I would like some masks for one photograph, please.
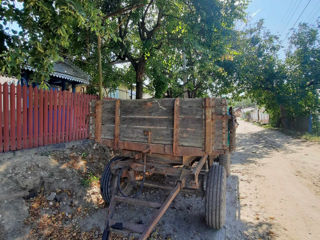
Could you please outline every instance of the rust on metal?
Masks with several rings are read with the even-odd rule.
[[[199,187],[199,182],[198,178],[199,174],[205,163],[208,157],[208,155],[206,155],[202,157],[195,168],[192,171],[192,172],[194,175],[194,181],[196,186]]]
[[[144,231],[139,239],[140,240],[146,240],[149,236],[156,225],[167,210],[172,202],[173,201],[184,186],[184,182],[182,181],[183,182],[178,182],[176,186],[171,192],[161,207],[156,213],[152,219],[152,220],[148,225]]]
[[[115,118],[114,135],[114,148],[116,151],[119,147],[119,143],[120,127],[120,100],[116,100],[115,103]]]
[[[172,149],[172,145],[158,144],[149,144],[137,142],[121,141],[119,141],[119,149],[124,150],[140,152],[144,151],[150,147],[150,152],[157,154],[170,155],[174,154],[173,153]],[[187,147],[179,146],[179,149],[176,155],[177,156],[201,156],[205,155],[205,153],[202,148],[191,147]],[[114,148],[113,140],[109,139],[102,139],[101,142],[105,145],[111,148]],[[224,152],[223,149],[217,149],[212,153],[216,153],[220,154]]]
[[[153,208],[159,208],[163,205],[161,203],[155,202],[146,201],[134,198],[124,197],[119,196],[115,196],[114,200],[118,202],[124,202],[128,204],[143,206]]]
[[[178,143],[179,145],[179,138],[178,140],[179,134],[179,125],[180,105],[180,99],[178,98],[176,98],[174,104],[174,115],[173,132],[173,155],[176,156],[178,155],[179,148]]]
[[[102,124],[102,102],[103,101],[100,100],[96,101],[95,110],[95,117],[96,115],[95,122],[95,141],[100,143],[101,142]]]
[[[206,154],[210,154],[212,151],[212,130],[212,119],[211,121],[212,115],[212,111],[211,100],[210,98],[206,98],[204,99],[205,105],[205,150]]]

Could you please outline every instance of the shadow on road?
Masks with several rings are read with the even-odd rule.
[[[253,223],[247,222],[241,219],[241,208],[239,196],[239,180],[238,176],[232,175],[228,178],[227,187],[227,210],[226,233],[226,239],[233,239],[237,240],[244,239],[272,239],[272,230],[273,226],[272,222],[260,221],[257,223]]]

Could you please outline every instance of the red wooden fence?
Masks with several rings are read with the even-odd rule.
[[[89,137],[89,128],[88,124],[89,104],[91,99],[96,99],[96,96],[86,94],[72,93],[66,91],[50,90],[49,91],[31,87],[16,85],[13,84],[9,86],[6,82],[5,84],[0,84],[0,153],[10,151],[23,149],[58,143],[67,142],[75,140],[85,139]]]

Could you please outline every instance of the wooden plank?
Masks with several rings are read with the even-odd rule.
[[[125,117],[121,116],[120,119],[120,125],[124,127],[131,127],[140,126],[146,128],[167,128],[172,129],[173,127],[173,117],[167,118],[163,118],[160,120],[159,118],[155,118],[135,117],[131,117],[129,116]],[[104,123],[108,122],[104,120],[107,118],[103,118],[103,123]]]
[[[203,108],[204,108],[203,99],[199,99],[201,98],[197,99],[181,99],[180,108],[180,115],[183,116],[190,116],[194,117],[196,116],[202,118],[203,118],[204,113]]]
[[[39,108],[38,107],[38,99],[39,101],[38,94],[38,89],[36,86],[34,89],[34,122],[34,147],[38,147],[39,145],[38,132],[39,128],[38,115]]]
[[[48,114],[49,104],[48,106],[49,91],[44,91],[44,96],[45,94],[44,99],[44,137],[43,135],[44,141],[43,139],[44,145],[47,145],[48,143],[48,120],[49,114],[48,116],[49,112]]]
[[[205,103],[205,151],[208,155],[209,154],[212,152],[212,122],[211,118],[212,116],[212,112],[211,99],[210,98],[206,98],[204,99]]]
[[[33,147],[33,113],[33,89],[31,85],[30,85],[28,89],[29,92],[28,97],[28,147],[31,148]]]
[[[39,91],[39,146],[43,146],[44,136],[44,104],[44,100],[43,91],[41,88]]]
[[[102,122],[101,124],[102,117],[101,113],[102,109],[102,102],[103,101],[99,100],[95,102],[95,124],[94,122],[95,128],[95,141],[97,142],[101,142],[102,126]]]
[[[70,123],[69,128],[70,134],[69,132],[70,138],[69,136],[69,141],[73,141],[75,138],[74,134],[75,130],[74,126],[75,124],[75,110],[74,106],[75,106],[74,102],[75,96],[74,98],[74,93],[71,92],[70,95]]]
[[[174,99],[141,99],[137,100],[121,100],[121,116],[171,116],[173,115]]]
[[[27,116],[28,110],[28,104],[27,87],[25,84],[23,87],[23,148],[28,148],[27,132],[28,130],[28,120]]]
[[[66,110],[65,108],[66,114],[66,118],[65,135],[65,142],[67,142],[71,140],[70,133],[70,104],[70,93],[66,91],[65,90],[66,98]]]
[[[212,149],[214,152],[215,148],[215,142],[216,126],[216,121],[215,114],[216,116],[215,106],[216,100],[214,99],[212,99],[212,112],[211,110],[212,115],[211,119],[212,123],[211,122],[212,126],[212,134],[211,132],[212,138],[211,136],[212,140]]]
[[[63,101],[62,96],[62,91],[58,91],[57,94],[58,92],[58,97],[57,114],[57,143],[60,143],[61,141],[61,126],[62,122],[61,117],[62,99]]]
[[[53,106],[54,102],[53,89],[50,89],[49,96],[49,108],[48,125],[49,129],[48,140],[48,144],[52,144],[53,142]]]
[[[87,137],[88,124],[87,124],[89,120],[88,113],[88,96],[89,95],[85,94],[83,96],[84,101],[83,104],[83,110],[84,108],[83,115],[84,118],[83,123],[83,133],[82,138],[84,139],[88,138]]]
[[[0,84],[0,153],[3,152],[3,134],[2,136],[3,128],[2,130],[3,126],[2,128],[3,125],[2,118],[3,120],[2,116],[3,112],[2,114],[3,110],[2,112],[2,105],[3,107],[2,102],[3,95],[2,88],[3,88],[1,82]]]
[[[203,135],[204,130],[203,128],[197,129],[186,129],[180,128],[179,131],[179,146],[186,146],[203,148],[204,150],[204,145],[205,141],[204,134]]]
[[[117,149],[118,149],[119,145],[120,126],[120,100],[116,100],[115,105],[115,119],[114,136],[114,148]]]
[[[78,120],[79,120],[78,123],[78,140],[81,139],[82,131],[82,120],[83,116],[81,115],[83,115],[82,110],[82,97],[80,93],[78,93],[79,102],[78,113],[78,117],[79,115]]]
[[[52,139],[52,143],[55,144],[57,143],[57,124],[58,106],[57,108],[58,101],[57,90],[54,90],[53,93],[53,100],[54,98],[53,105],[53,118],[52,116],[53,122],[53,128]]]
[[[11,151],[16,150],[16,121],[15,114],[16,110],[15,101],[15,86],[16,85],[12,84],[10,86],[10,149]]]
[[[75,113],[74,122],[74,140],[78,140],[79,121],[79,95],[78,93],[74,93],[74,109]]]
[[[32,148],[33,146],[33,89],[31,85],[30,85],[28,89],[28,123],[28,148]]]
[[[62,117],[60,118],[62,119],[61,122],[61,142],[65,142],[65,134],[66,118],[66,100],[67,102],[66,95],[66,91],[61,91],[62,100],[61,103],[61,113]]]
[[[4,117],[4,152],[10,151],[9,150],[9,107],[8,84],[6,83],[4,83],[3,88],[3,99]]]
[[[180,105],[180,100],[181,99],[177,98],[174,103],[174,115],[173,132],[173,155],[176,156],[179,148],[179,123]]]
[[[172,129],[162,128],[147,128],[143,126],[138,126],[132,127],[124,126],[120,125],[120,140],[123,141],[142,142],[147,143],[148,141],[148,136],[144,135],[144,131],[151,131],[151,142],[153,143],[172,144],[173,134],[173,133]],[[110,134],[108,134],[107,129],[110,130],[111,126],[103,126],[102,137],[102,138],[106,138],[105,137],[110,139]]]

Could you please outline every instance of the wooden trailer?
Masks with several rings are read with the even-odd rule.
[[[119,229],[142,234],[139,239],[147,239],[154,228],[179,192],[183,189],[188,189],[205,192],[205,203],[204,210],[207,225],[212,228],[219,229],[224,225],[226,210],[226,178],[230,171],[230,157],[229,152],[234,149],[235,129],[235,119],[231,112],[228,115],[226,99],[217,98],[192,99],[176,99],[114,100],[95,101],[91,103],[90,126],[90,137],[114,150],[117,156],[108,162],[101,180],[101,193],[104,199],[109,206],[107,224],[104,234],[104,239],[112,229]],[[150,223],[145,225],[125,222],[115,222],[112,218],[116,204],[122,202],[157,209]],[[152,187],[168,189],[170,193],[164,203],[149,202],[135,197],[142,191],[143,187]],[[176,178],[175,185],[169,186],[155,182],[149,182],[145,179],[152,174],[159,174]],[[133,194],[129,194],[133,185],[136,189]]]

